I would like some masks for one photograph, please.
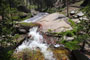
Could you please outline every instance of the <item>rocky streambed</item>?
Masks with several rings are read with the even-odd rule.
[[[69,60],[70,58],[69,59],[70,55],[70,51],[66,49],[63,45],[57,44],[48,43],[48,42],[45,38],[44,36],[43,38],[43,34],[42,36],[38,30],[38,27],[34,27],[30,29],[28,35],[27,34],[28,37],[29,38],[24,41],[23,42],[22,44],[17,47],[15,53],[14,51],[13,57],[18,59],[18,60],[22,59],[23,60]]]

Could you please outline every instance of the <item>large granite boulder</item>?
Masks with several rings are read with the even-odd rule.
[[[54,32],[60,32],[68,30],[72,30],[72,27],[65,21],[69,19],[65,16],[65,15],[57,13],[53,13],[49,15],[38,21],[36,21],[42,25],[42,30],[43,32],[47,32],[48,30],[52,30]]]

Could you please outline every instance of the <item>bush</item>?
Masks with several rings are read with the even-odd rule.
[[[81,10],[84,12],[85,12],[86,16],[88,16],[89,18],[90,14],[90,4],[89,4]]]

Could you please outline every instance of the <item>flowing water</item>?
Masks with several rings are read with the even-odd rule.
[[[31,22],[35,22],[43,18],[49,14],[47,13],[39,12],[41,13],[39,13],[33,17],[25,20],[24,21],[20,21],[23,22],[30,23]]]
[[[35,49],[39,48],[41,52],[44,56],[45,59],[48,60],[57,60],[52,56],[54,56],[52,51],[48,49],[49,45],[45,43],[43,43],[44,41],[42,40],[44,40],[42,35],[38,32],[38,28],[37,27],[33,27],[33,28],[29,30],[28,36],[30,36],[30,38],[24,41],[20,46],[16,48],[17,52],[23,51],[22,50],[27,48],[31,50],[37,50]]]

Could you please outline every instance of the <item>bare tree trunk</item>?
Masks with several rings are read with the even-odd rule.
[[[69,17],[69,0],[66,0],[66,4],[67,10],[67,17]]]
[[[85,41],[84,39],[83,44],[81,47],[81,50],[80,51],[84,52],[86,43],[86,39]]]

